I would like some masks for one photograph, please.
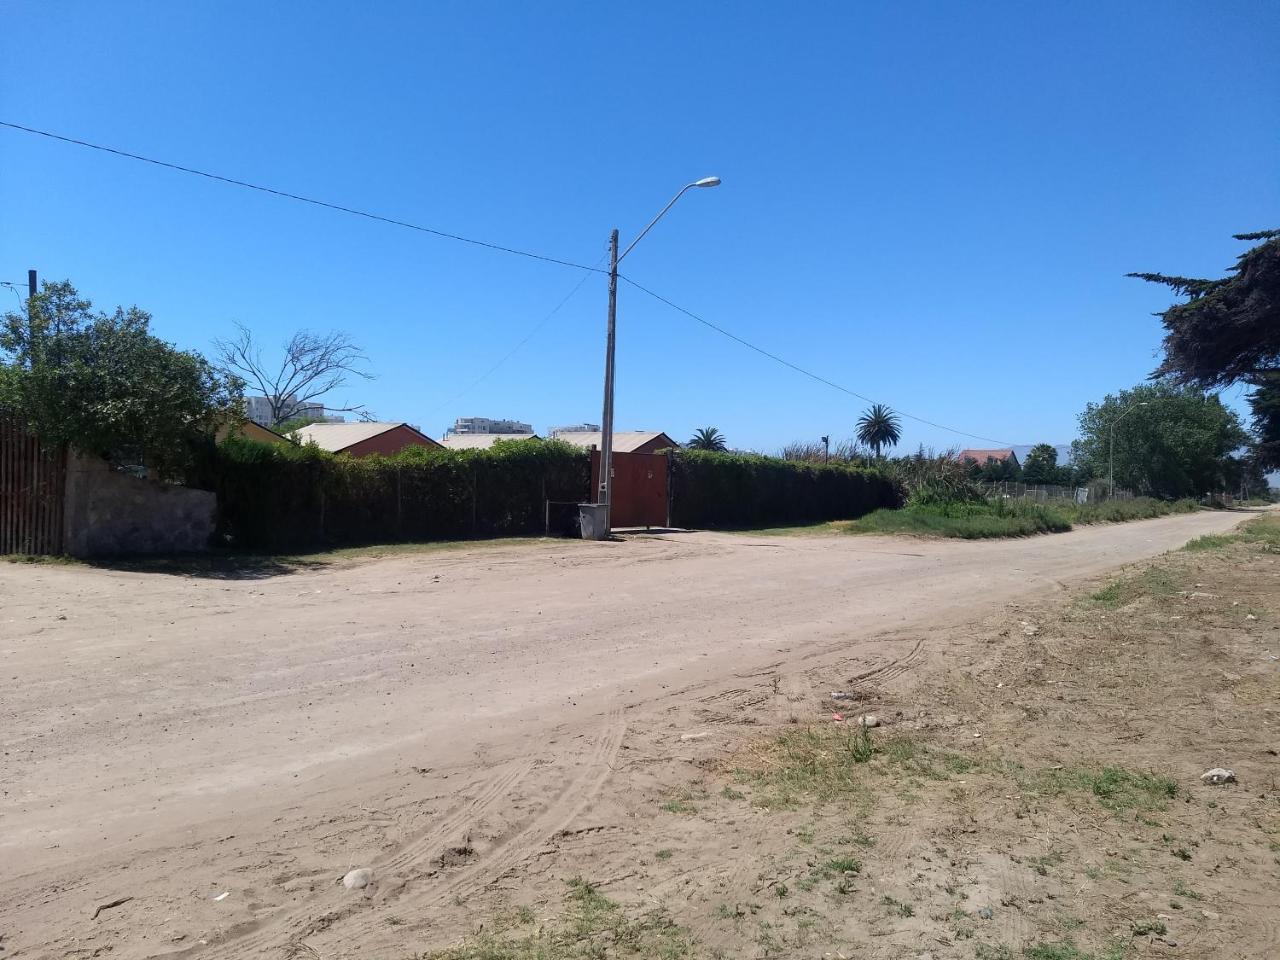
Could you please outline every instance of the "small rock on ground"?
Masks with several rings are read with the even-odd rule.
[[[346,889],[351,890],[363,889],[369,885],[373,879],[373,873],[371,869],[365,868],[359,868],[349,871],[342,879],[342,884]]]

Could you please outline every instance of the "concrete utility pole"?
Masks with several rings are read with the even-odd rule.
[[[613,429],[614,379],[616,336],[616,310],[619,251],[619,231],[615,229],[611,232],[610,247],[609,290],[602,423],[602,430],[598,488],[596,502],[609,508],[612,488],[611,475]],[[606,535],[611,526],[606,518],[605,530]]]
[[[708,177],[686,185],[675,196],[640,233],[620,255],[618,251],[619,233],[616,229],[612,231],[610,242],[609,293],[601,443],[600,476],[595,502],[605,506],[605,519],[600,534],[606,538],[611,530],[612,460],[614,414],[614,384],[616,319],[618,264],[689,189],[719,186],[719,177]]]

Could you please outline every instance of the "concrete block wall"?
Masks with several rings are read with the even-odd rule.
[[[103,459],[68,453],[64,523],[64,552],[76,557],[204,551],[208,549],[214,531],[217,505],[215,493],[139,479],[113,470]]]

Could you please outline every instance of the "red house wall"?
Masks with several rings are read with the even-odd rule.
[[[360,457],[378,454],[389,455],[410,446],[419,446],[439,449],[441,445],[402,425],[348,447],[341,452]]]

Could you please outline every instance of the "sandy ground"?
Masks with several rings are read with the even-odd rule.
[[[616,773],[696,760],[679,736],[790,708],[803,677],[818,667],[885,681],[948,654],[932,637],[1016,600],[1059,593],[1066,585],[1234,526],[1240,516],[1208,512],[1017,541],[969,543],[870,538],[679,534],[609,543],[542,543],[347,563],[279,576],[188,577],[72,567],[0,565],[0,957],[148,957],[189,951],[211,956],[402,957],[459,935],[492,893],[527,873],[559,838],[594,831],[619,804]],[[371,867],[379,881],[366,895],[348,893],[334,881],[351,867]],[[132,898],[92,918],[97,905]]]

